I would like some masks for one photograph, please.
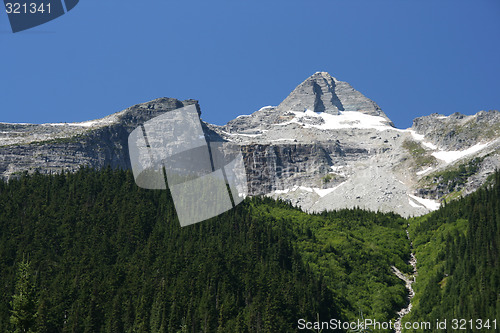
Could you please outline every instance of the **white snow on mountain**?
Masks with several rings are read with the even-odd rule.
[[[311,193],[316,193],[319,197],[323,197],[331,193],[337,189],[341,184],[339,184],[339,185],[333,188],[322,189],[320,188],[314,187],[298,186],[294,186],[291,188],[286,189],[282,190],[276,190],[272,193],[277,194],[286,194],[290,192],[294,192],[298,190],[299,190]]]
[[[119,116],[124,112],[120,112],[116,113],[100,119],[92,120],[83,122],[65,123],[47,123],[41,125],[43,126],[70,126],[77,127],[96,128],[110,125],[116,123],[118,123],[120,119]]]
[[[429,199],[422,198],[409,194],[408,195],[408,196],[416,201],[423,206],[430,210],[436,210],[440,207],[440,203],[437,201]],[[410,199],[410,203],[413,207],[413,204]]]
[[[275,106],[265,106],[261,108],[257,111],[262,111],[266,109],[272,109],[277,107]]]
[[[420,142],[426,147],[433,150],[436,150],[438,147],[432,143],[427,141],[425,141],[425,136],[421,134],[416,133],[414,130],[409,129],[405,130],[407,131],[412,135],[413,139]]]
[[[374,129],[379,131],[390,130],[396,130],[395,128],[387,124],[387,119],[380,116],[374,116],[355,111],[340,111],[340,115],[334,115],[327,113],[317,113],[307,109],[305,112],[289,111],[295,115],[293,119],[285,123],[279,124],[280,125],[286,125],[292,123],[302,124],[306,128],[315,128],[323,130],[348,129],[350,128],[367,129]],[[307,119],[318,119],[318,124],[311,124]]]
[[[488,142],[484,144],[477,144],[465,150],[459,151],[446,151],[442,150],[432,153],[432,155],[438,159],[445,161],[447,163],[451,163],[464,157],[478,152],[488,146]]]
[[[415,173],[418,175],[422,175],[432,170],[433,168],[431,167],[429,167],[421,171]]]

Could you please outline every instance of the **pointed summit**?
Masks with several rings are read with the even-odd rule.
[[[375,116],[382,116],[388,119],[377,104],[353,88],[349,83],[338,80],[326,72],[316,72],[295,88],[292,92],[276,109],[280,111],[304,111],[308,109],[317,112],[323,112],[335,115],[338,115],[340,111],[356,111]]]

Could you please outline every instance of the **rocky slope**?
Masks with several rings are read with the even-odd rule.
[[[500,166],[500,115],[499,111],[481,112],[473,116],[454,114],[447,117],[435,114],[415,119],[411,129],[397,129],[377,104],[346,83],[336,79],[324,72],[318,72],[305,80],[278,107],[265,107],[247,116],[240,116],[223,126],[204,124],[209,140],[237,143],[243,150],[251,194],[283,198],[309,211],[355,207],[385,211],[394,211],[405,216],[424,214],[439,207],[440,201],[472,192],[485,183],[492,172]],[[135,106],[100,120],[76,124],[0,124],[0,174],[4,179],[23,171],[57,172],[62,169],[75,170],[81,165],[129,167],[127,143],[128,134],[141,123],[164,112],[197,102],[163,98]]]

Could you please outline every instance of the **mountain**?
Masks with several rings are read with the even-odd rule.
[[[500,113],[496,111],[486,112],[482,111],[473,116],[454,114],[448,117],[436,114],[415,119],[413,126],[408,129],[397,129],[377,105],[347,84],[332,77],[327,73],[322,72],[314,74],[297,87],[278,107],[266,107],[248,116],[241,116],[221,127],[212,127],[226,140],[236,142],[244,147],[252,192],[283,198],[310,211],[318,211],[348,207],[360,207],[373,210],[394,211],[405,216],[421,215],[437,208],[442,200],[473,192],[482,185],[500,164],[499,152],[500,124]]]
[[[325,72],[317,72],[303,82],[277,107],[265,107],[249,115],[240,116],[223,126],[204,123],[204,129],[210,140],[239,144],[243,152],[251,195],[265,195],[286,200],[308,211],[315,212],[324,210],[356,207],[387,212],[392,211],[404,216],[421,215],[438,208],[441,203],[473,192],[489,181],[494,170],[500,167],[500,111],[480,112],[470,117],[456,113],[447,117],[436,114],[415,119],[410,129],[398,129],[376,103],[357,91],[350,84],[338,80]],[[24,171],[48,173],[64,170],[73,171],[84,165],[100,168],[107,165],[129,169],[127,137],[132,130],[145,121],[165,112],[191,104],[198,105],[196,100],[179,101],[167,98],[163,98],[137,105],[102,119],[83,123],[61,124],[0,124],[0,175],[6,179]]]

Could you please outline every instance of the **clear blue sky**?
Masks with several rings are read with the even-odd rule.
[[[191,98],[200,100],[203,120],[222,125],[240,114],[249,114],[263,106],[279,104],[294,87],[316,71],[326,71],[341,80],[349,82],[358,90],[377,102],[399,128],[409,127],[413,118],[437,112],[447,115],[456,112],[472,114],[480,110],[500,109],[500,4],[498,0],[453,1],[409,0],[346,1],[334,0],[240,1],[98,0],[82,0],[69,14],[29,31],[11,34],[6,13],[0,12],[0,121],[40,123],[81,121],[103,117],[132,105],[160,97]]]

